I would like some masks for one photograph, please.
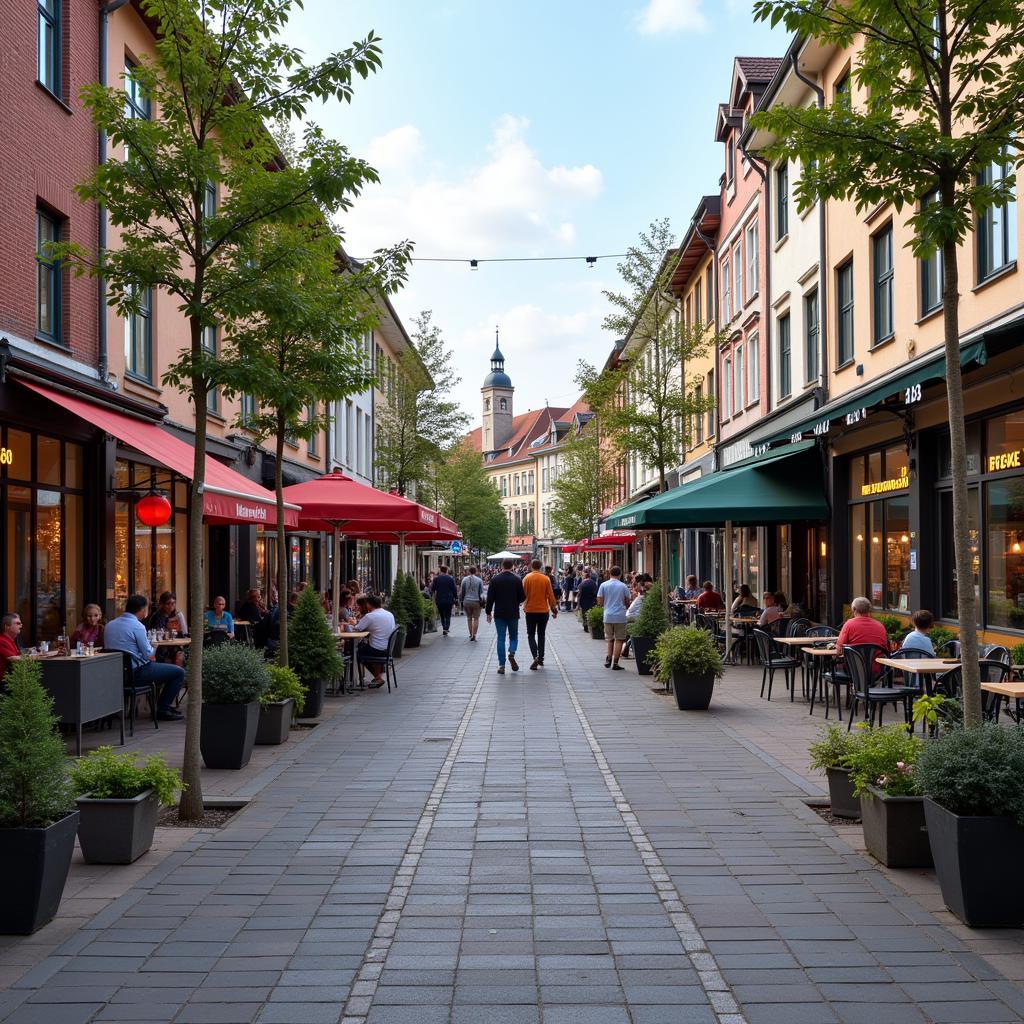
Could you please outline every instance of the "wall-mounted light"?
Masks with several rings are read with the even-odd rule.
[[[876,535],[872,537],[872,542],[877,545],[880,541],[879,537]]]
[[[863,535],[862,534],[858,534],[856,538],[858,542],[859,542],[863,543],[864,539]]]
[[[909,543],[909,536],[906,534],[902,534],[900,540],[903,545]]]
[[[1011,549],[1014,554],[1019,554],[1021,551],[1021,544],[1016,540],[1012,545],[1012,549]]]
[[[827,557],[827,544],[824,540],[820,542],[820,554],[822,558]]]

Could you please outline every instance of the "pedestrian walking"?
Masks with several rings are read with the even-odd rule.
[[[497,634],[498,674],[505,674],[506,648],[506,633],[508,637],[507,659],[513,671],[518,671],[519,667],[515,657],[518,644],[518,630],[521,605],[526,598],[522,580],[514,571],[512,559],[504,559],[501,564],[502,571],[493,576],[488,587],[486,599],[487,623],[494,622]]]
[[[460,600],[466,616],[469,633],[469,639],[472,643],[476,641],[482,604],[484,600],[484,584],[478,573],[477,566],[471,566],[466,576],[462,580],[460,592]]]
[[[597,604],[602,607],[605,638],[607,642],[607,653],[605,667],[615,670],[623,670],[619,660],[626,635],[627,613],[631,598],[630,590],[621,579],[622,569],[617,565],[611,567],[609,578],[602,583],[597,592]]]
[[[439,572],[433,579],[431,583],[431,592],[438,610],[443,636],[448,636],[450,628],[452,609],[458,595],[458,589],[454,578],[450,575],[447,565],[442,565]]]
[[[549,617],[549,610],[553,619],[558,617],[558,605],[549,573],[541,571],[541,562],[535,558],[531,563],[531,571],[523,580],[525,599],[523,606],[526,621],[528,641],[533,658],[530,669],[535,671],[544,664],[546,629]]]
[[[596,580],[588,573],[580,581],[577,591],[577,599],[578,607],[582,615],[584,632],[589,632],[588,613],[590,609],[596,605],[598,589]]]

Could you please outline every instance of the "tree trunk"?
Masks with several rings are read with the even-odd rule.
[[[279,637],[278,664],[283,667],[288,667],[288,648],[287,625],[288,563],[287,540],[285,531],[283,485],[283,460],[285,427],[283,416],[279,414],[276,442],[275,485],[277,512],[278,581],[279,621]]]
[[[191,378],[191,388],[196,420],[192,486],[190,492],[188,533],[189,545],[187,595],[189,620],[193,639],[187,665],[187,699],[185,708],[186,726],[182,768],[183,788],[179,804],[179,819],[185,821],[197,821],[202,819],[204,808],[201,775],[200,739],[202,708],[203,615],[205,610],[204,515],[205,450],[207,429],[207,385],[205,379],[193,374]],[[197,354],[200,347],[201,327],[195,319],[192,324],[192,351]]]
[[[668,532],[664,529],[660,529],[659,536],[660,577],[663,583],[662,588],[662,603],[667,613],[670,609],[669,600],[670,582],[668,576],[669,569],[668,554]],[[663,493],[667,490],[665,473],[662,469],[659,474],[659,493]]]
[[[943,295],[948,413],[949,417],[952,473],[953,538],[957,583],[957,600],[960,634],[963,686],[964,721],[965,727],[981,723],[981,699],[979,657],[976,625],[977,609],[971,548],[963,388],[960,360],[958,273],[956,243],[951,241],[943,245],[944,283]],[[944,197],[953,195],[951,186],[942,188],[943,205],[948,205]]]

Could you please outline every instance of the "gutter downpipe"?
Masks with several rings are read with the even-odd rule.
[[[760,158],[751,155],[741,135],[738,147],[762,181],[765,206],[765,231],[760,233],[765,236],[763,241],[765,282],[764,294],[761,299],[765,315],[762,332],[764,338],[766,379],[763,385],[767,388],[768,406],[767,415],[770,416],[773,404],[772,397],[773,391],[771,333],[772,322],[771,311],[771,266],[770,249],[768,239],[771,233],[770,181],[768,174],[759,166]],[[767,169],[767,161],[763,161]]]

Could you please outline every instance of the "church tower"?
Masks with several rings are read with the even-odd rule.
[[[513,416],[513,384],[504,369],[504,358],[498,342],[498,329],[496,328],[496,346],[491,358],[491,368],[483,383],[481,390],[483,401],[481,449],[485,453],[500,449],[511,436]]]

